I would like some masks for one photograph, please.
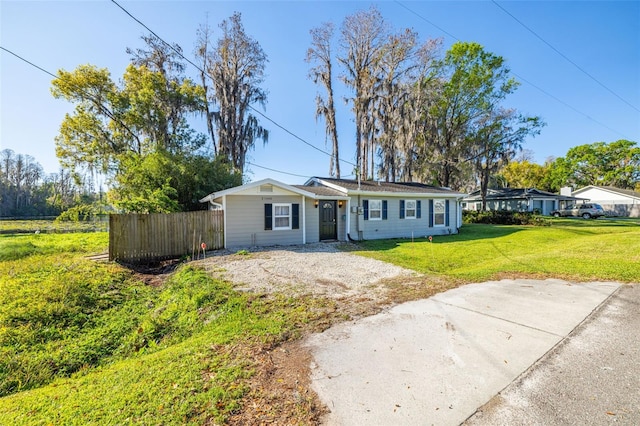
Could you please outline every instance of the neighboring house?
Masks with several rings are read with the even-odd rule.
[[[209,203],[210,209],[222,209],[224,213],[225,248],[238,247],[303,244],[324,241],[337,241],[420,237],[457,233],[462,221],[460,202],[464,195],[448,189],[417,183],[390,183],[313,177],[303,185],[288,185],[272,179],[266,179],[210,194],[199,201]]]
[[[591,185],[574,191],[571,195],[588,199],[592,202],[600,204],[603,208],[608,216],[640,217],[640,193],[634,191],[605,186],[603,187]]]
[[[486,197],[486,210],[527,211],[537,211],[544,215],[549,215],[553,210],[565,207],[570,204],[586,200],[568,195],[560,195],[532,188],[502,188],[500,189],[488,189]],[[480,190],[471,193],[463,199],[463,208],[467,210],[482,210],[482,198]]]

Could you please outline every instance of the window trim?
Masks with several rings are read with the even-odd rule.
[[[446,223],[446,200],[444,199],[434,199],[433,208],[433,226],[436,227],[443,227],[447,226]],[[442,223],[438,223],[436,219],[438,215],[442,215]],[[442,212],[437,212],[437,204],[441,204],[442,208]]]
[[[292,203],[272,203],[272,230],[276,231],[277,230],[292,230]],[[284,217],[288,218],[288,227],[280,227],[276,226],[276,219],[279,218],[284,218]],[[288,207],[288,215],[276,215],[276,207],[284,207]]]
[[[368,220],[378,221],[383,219],[383,200],[379,199],[369,199],[368,202]],[[375,211],[379,212],[379,217],[372,217],[372,212]],[[373,208],[372,205],[374,203],[379,203],[379,208]]]
[[[413,199],[409,199],[411,200],[404,200],[404,218],[407,219],[416,219],[417,217],[417,200]],[[410,204],[411,202],[415,204],[414,205],[413,209],[410,209],[408,206],[409,202]],[[413,215],[411,217],[408,213],[409,210],[413,210]]]

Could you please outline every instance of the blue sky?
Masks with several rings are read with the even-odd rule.
[[[491,1],[281,1],[199,1],[119,1],[121,5],[167,41],[180,44],[187,55],[194,50],[197,26],[208,21],[212,28],[235,11],[241,12],[246,32],[259,42],[268,56],[267,78],[263,86],[269,93],[265,115],[314,146],[325,150],[324,122],[316,123],[314,98],[319,89],[307,77],[309,66],[303,60],[310,41],[309,29],[331,20],[339,27],[345,16],[375,4],[389,24],[398,29],[409,27],[417,31],[422,39],[443,38],[445,49],[457,40],[479,42],[488,51],[505,58],[515,77],[523,84],[503,104],[527,114],[541,116],[547,124],[539,136],[527,140],[525,148],[534,152],[534,160],[542,164],[548,156],[563,157],[572,146],[600,141],[609,142],[624,138],[640,143],[640,1],[497,1],[501,6],[541,37],[542,41]],[[0,0],[0,45],[53,73],[60,69],[70,70],[87,63],[110,69],[114,81],[120,79],[129,60],[126,47],[142,47],[141,36],[147,31],[110,1],[12,1]],[[0,51],[0,150],[7,148],[33,156],[49,173],[58,171],[54,140],[65,114],[72,111],[73,105],[50,95],[51,77],[21,61],[4,51]],[[329,157],[309,147],[262,118],[262,125],[270,130],[269,144],[259,143],[249,155],[251,181],[271,177],[289,183],[303,183],[306,177],[328,175]],[[339,101],[338,124],[342,158],[353,161],[355,148],[353,118],[348,106]],[[551,45],[598,81],[592,79],[544,43]],[[351,173],[352,166],[342,163],[343,177]],[[259,165],[300,176],[287,175],[263,169]],[[205,132],[205,123],[196,120],[193,126]],[[339,96],[347,95],[340,82],[336,82]],[[188,67],[187,74],[196,78],[196,70]]]

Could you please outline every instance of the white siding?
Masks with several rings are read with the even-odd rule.
[[[640,200],[635,199],[624,194],[616,193],[598,188],[589,188],[583,191],[576,191],[573,195],[577,197],[586,198],[593,202],[603,204],[640,204]]]
[[[236,248],[258,246],[303,244],[302,228],[304,224],[303,219],[302,196],[290,196],[268,195],[259,196],[227,195],[226,200],[226,248]],[[275,203],[300,203],[299,213],[300,217],[300,229],[284,230],[264,230],[264,205]],[[305,213],[309,214],[308,205]],[[307,233],[307,242],[310,237]]]

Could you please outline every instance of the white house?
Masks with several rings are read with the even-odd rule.
[[[210,194],[199,201],[209,203],[210,209],[224,209],[224,224],[225,248],[258,246],[303,244],[324,241],[339,241],[396,238],[406,238],[457,233],[462,224],[461,201],[465,195],[445,188],[416,183],[393,183],[312,177],[303,185],[289,185],[270,178]]]
[[[600,204],[603,208],[608,216],[640,217],[640,193],[635,191],[622,189],[606,186],[596,186],[590,185],[572,192],[572,196],[589,199],[592,202]]]

